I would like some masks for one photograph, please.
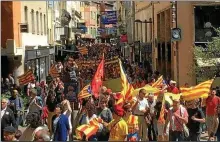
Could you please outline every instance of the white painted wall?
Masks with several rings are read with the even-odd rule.
[[[47,40],[47,36],[43,35],[37,35],[30,33],[22,33],[22,41],[23,47],[28,46],[36,46],[40,45],[42,46],[46,46],[48,45]]]

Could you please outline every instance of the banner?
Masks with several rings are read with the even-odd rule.
[[[104,24],[117,24],[117,15],[116,11],[106,11],[102,13],[101,16],[101,23]]]
[[[55,64],[54,64],[50,67],[49,74],[50,75],[54,78],[61,76],[60,75],[57,71]]]
[[[32,71],[33,70],[28,70],[27,72],[22,75],[18,77],[19,83],[19,85],[25,85],[33,81],[34,79],[35,81],[35,77]]]

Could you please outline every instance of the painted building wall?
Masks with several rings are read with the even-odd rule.
[[[37,46],[39,45],[44,46],[48,45],[47,36],[48,33],[47,28],[48,30],[47,23],[47,16],[48,18],[47,11],[47,5],[46,1],[22,1],[21,6],[21,17],[23,24],[25,21],[25,15],[24,11],[26,5],[27,6],[28,12],[28,17],[29,33],[22,33],[22,43],[23,47],[28,46]],[[40,16],[41,12],[42,14],[42,25],[41,27],[40,21],[41,21],[39,17],[39,33],[37,33],[37,24],[36,11],[38,11]],[[31,10],[34,10],[34,25],[32,25]],[[44,17],[45,15],[45,19],[44,21]],[[33,31],[34,29],[35,31],[35,32]],[[37,39],[39,40],[36,40]]]
[[[2,16],[1,24],[2,28],[1,33],[1,47],[6,48],[6,43],[7,39],[14,39],[16,47],[20,47],[21,45],[21,39],[19,23],[21,23],[21,11],[20,13],[21,2],[17,1],[5,1],[1,2],[1,18]]]

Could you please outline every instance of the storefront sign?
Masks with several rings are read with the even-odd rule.
[[[101,23],[104,24],[116,24],[117,22],[117,15],[116,11],[106,11],[102,13],[101,18]]]

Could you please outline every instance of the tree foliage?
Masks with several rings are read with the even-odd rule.
[[[194,53],[194,62],[195,60],[194,71],[195,73],[197,78],[200,78],[200,80],[204,80],[212,78],[220,71],[220,60],[217,58],[220,58],[220,28],[216,28],[218,29],[215,29],[217,36],[212,38],[212,41],[207,44],[206,43],[206,48],[198,46],[195,46],[193,51]],[[202,68],[201,66],[202,64]]]

